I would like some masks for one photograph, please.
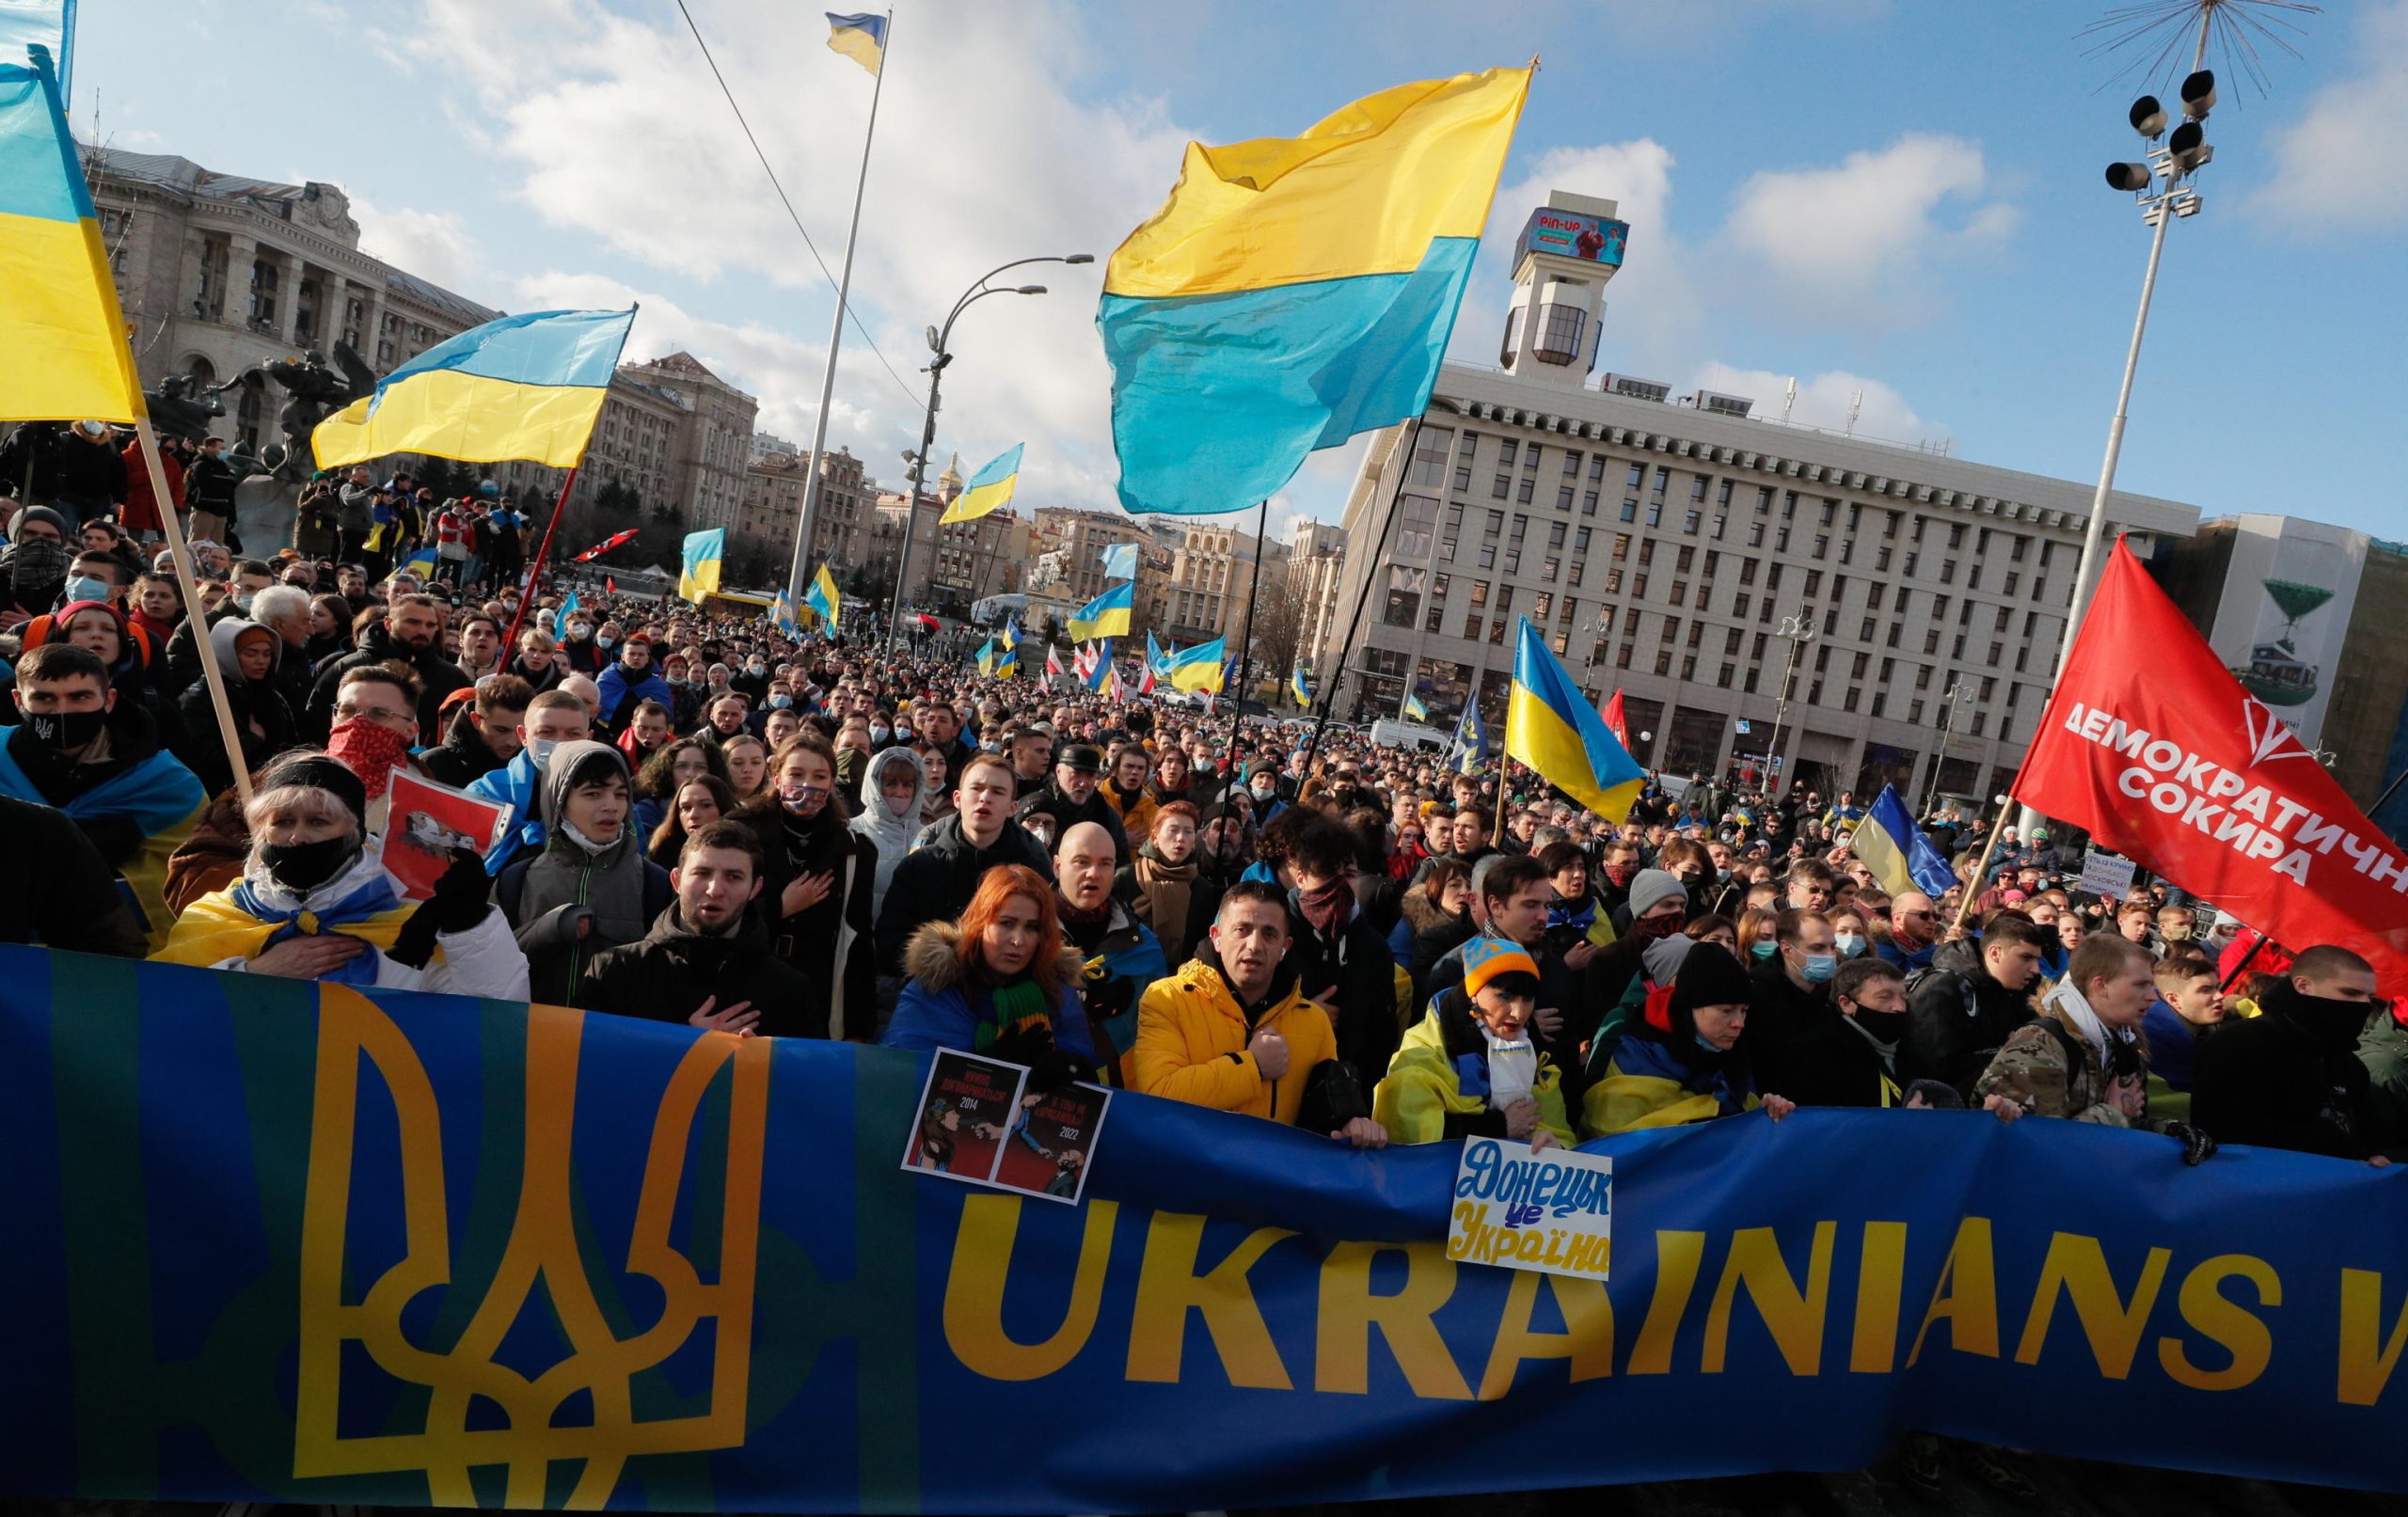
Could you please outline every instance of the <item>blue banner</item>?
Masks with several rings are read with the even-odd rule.
[[[1444,1248],[1459,1146],[1354,1153],[1312,1133],[1135,1096],[1116,1099],[1078,1207],[902,1172],[924,1062],[826,1042],[740,1040],[604,1015],[304,983],[0,948],[0,1327],[9,1347],[0,1432],[10,1495],[828,1511],[1141,1511],[1458,1493],[1870,1463],[1909,1428],[2074,1456],[2393,1491],[2408,1490],[2393,1436],[2408,1400],[2408,1177],[2333,1161],[2238,1149],[2186,1170],[2172,1140],[2072,1123],[1912,1112],[1802,1112],[1777,1128],[1760,1115],[1592,1145],[1614,1159],[1609,1283],[1450,1261]]]

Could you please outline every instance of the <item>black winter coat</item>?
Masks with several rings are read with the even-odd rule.
[[[440,707],[444,698],[472,683],[460,669],[443,658],[438,647],[409,649],[395,641],[384,624],[372,624],[362,633],[356,649],[322,666],[316,672],[307,712],[302,715],[303,733],[311,741],[324,742],[331,729],[336,695],[343,675],[353,669],[395,660],[408,664],[423,684],[417,716],[421,735],[440,731]]]
[[[2382,1136],[2372,1105],[2368,1072],[2354,1051],[2368,1017],[2341,1010],[2350,1003],[2311,1001],[2285,983],[2266,997],[2258,1018],[2226,1021],[2195,1048],[2191,1113],[2194,1124],[2222,1144],[2243,1144],[2349,1159],[2366,1159],[2377,1153]],[[2367,1012],[2385,1012],[2377,1005],[2361,1008]]]
[[[147,956],[147,942],[111,867],[83,830],[60,810],[0,796],[0,851],[21,866],[0,872],[0,941],[44,944],[49,947],[138,959]]]
[[[996,842],[983,849],[974,849],[963,836],[958,813],[932,824],[932,832],[895,866],[875,929],[877,965],[880,973],[901,976],[905,947],[915,931],[928,922],[957,920],[966,910],[985,872],[995,864],[1023,864],[1050,881],[1054,876],[1050,859],[1032,836],[1014,820],[1006,819]]]
[[[1929,972],[1910,979],[1908,1032],[1898,1050],[1898,1077],[1902,1086],[1919,1079],[1936,1079],[1954,1087],[1970,1099],[1974,1085],[2006,1038],[2035,1016],[2029,992],[2008,989],[1989,975],[1968,940],[1943,946]]]
[[[827,1037],[829,998],[804,972],[774,952],[768,926],[754,913],[745,912],[733,935],[701,935],[684,925],[678,905],[662,912],[643,939],[599,954],[584,970],[576,1003],[581,1008],[683,1024],[709,1000],[720,1012],[748,1002],[761,1016],[754,1033],[768,1036]]]
[[[1285,962],[1295,967],[1299,987],[1307,997],[1327,1000],[1337,1008],[1336,1032],[1339,1057],[1353,1068],[1367,1091],[1384,1077],[1401,1040],[1404,1017],[1414,1007],[1400,1008],[1399,972],[1383,934],[1377,931],[1357,905],[1330,935],[1319,934],[1297,907],[1294,892],[1289,893],[1292,941]],[[1409,979],[1402,995],[1408,1003],[1413,998]]]
[[[764,884],[752,914],[763,921],[773,952],[811,982],[818,997],[822,1036],[840,1035],[852,1040],[874,1039],[878,1030],[872,907],[877,859],[874,844],[850,830],[832,799],[810,824],[793,826],[774,799],[737,814],[760,836],[765,853]],[[821,900],[790,917],[783,914],[780,899],[788,882],[820,872],[833,876],[828,893]],[[852,937],[840,958],[837,940],[848,925]]]

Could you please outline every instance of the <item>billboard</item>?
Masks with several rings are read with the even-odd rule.
[[[1519,243],[1520,253],[1540,252],[1618,268],[1623,261],[1629,227],[1626,222],[1562,209],[1542,207],[1530,213]]]
[[[2321,737],[2364,565],[2368,539],[2347,529],[2286,516],[2248,514],[2233,519],[2234,545],[2209,640],[2238,680],[2312,745]]]

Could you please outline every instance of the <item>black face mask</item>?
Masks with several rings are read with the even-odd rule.
[[[1876,1012],[1859,1007],[1854,1019],[1864,1031],[1882,1043],[1896,1044],[1902,1039],[1909,1024],[1910,1012]]]
[[[24,713],[24,724],[37,741],[48,747],[62,751],[80,750],[97,738],[104,729],[109,714],[105,709],[70,712]]]
[[[296,894],[306,894],[339,875],[359,851],[359,840],[351,836],[340,836],[312,843],[288,845],[261,844],[258,852],[261,862],[277,884]]]

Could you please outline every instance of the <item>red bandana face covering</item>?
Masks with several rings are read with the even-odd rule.
[[[330,734],[327,752],[343,763],[360,778],[371,801],[385,796],[392,771],[405,761],[410,747],[405,739],[395,732],[366,718],[356,718],[336,724]]]

